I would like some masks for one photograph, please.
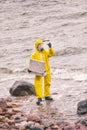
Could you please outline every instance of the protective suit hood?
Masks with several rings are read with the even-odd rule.
[[[37,51],[38,49],[38,45],[43,44],[43,40],[40,39],[35,42],[35,47]]]

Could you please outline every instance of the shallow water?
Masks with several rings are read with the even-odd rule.
[[[9,96],[9,89],[16,80],[23,80],[28,81],[33,83],[34,75],[29,75],[26,71],[28,67],[29,58],[31,54],[34,50],[34,42],[39,38],[46,39],[50,40],[56,52],[56,57],[51,58],[52,78],[53,78],[51,90],[53,96],[55,100],[52,106],[54,111],[57,106],[59,111],[67,115],[72,113],[75,117],[76,111],[76,106],[78,101],[87,98],[87,0],[74,0],[76,1],[68,0],[54,0],[56,1],[51,0],[47,1],[47,0],[20,0],[0,0],[0,97],[5,97]],[[73,120],[73,115],[68,118]],[[33,103],[33,107],[35,107],[35,100]],[[25,100],[28,101],[28,100],[25,96]],[[33,109],[30,110],[34,111]]]

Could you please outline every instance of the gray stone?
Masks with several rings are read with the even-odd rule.
[[[16,81],[10,89],[9,91],[11,95],[16,96],[22,96],[35,95],[35,92],[34,85],[28,82],[24,81]]]
[[[30,127],[30,130],[44,130],[42,128],[33,126],[34,127]]]
[[[86,114],[87,112],[87,98],[86,100],[80,101],[78,104],[77,110],[77,114],[81,114],[79,115],[83,114]]]
[[[87,127],[87,118],[83,119],[82,119],[77,122],[78,123],[79,123]]]

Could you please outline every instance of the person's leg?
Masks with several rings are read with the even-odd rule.
[[[35,82],[34,80],[35,85],[35,89],[36,95],[38,99],[37,104],[39,105],[42,100],[43,95],[42,88],[42,76],[35,76]]]
[[[50,91],[51,79],[51,74],[50,73],[48,74],[44,77],[44,95],[45,97],[50,96]]]
[[[44,92],[45,100],[52,100],[54,99],[50,97],[51,95],[50,91],[51,81],[51,73],[48,73],[44,78]]]

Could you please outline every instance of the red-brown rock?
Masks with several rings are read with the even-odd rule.
[[[70,126],[70,123],[62,121],[58,121],[57,124],[61,129],[63,129],[67,126]]]
[[[0,108],[0,115],[2,115],[3,111],[1,107]]]
[[[27,121],[33,121],[41,123],[41,120],[39,116],[35,115],[28,115],[27,117]]]
[[[75,126],[75,130],[87,130],[87,127],[82,125],[83,124],[76,124]]]
[[[50,128],[46,128],[46,130],[53,130]]]
[[[2,110],[2,111],[6,110],[7,106],[6,100],[2,98],[0,98],[0,107]]]
[[[63,130],[57,125],[55,125],[51,127],[53,130]]]
[[[76,130],[74,126],[65,126],[63,130]]]

